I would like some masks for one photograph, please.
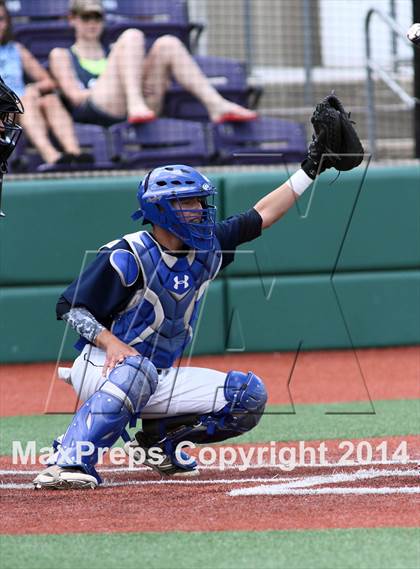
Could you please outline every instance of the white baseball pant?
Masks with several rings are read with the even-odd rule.
[[[212,369],[191,367],[173,367],[163,371],[159,375],[158,386],[141,413],[141,417],[152,418],[188,414],[205,414],[218,411],[226,405],[227,401],[224,396],[224,386],[226,374]],[[88,343],[76,359],[71,369],[59,368],[59,376],[72,385],[81,401],[85,401],[95,393],[106,379],[101,375],[106,356],[104,351]]]

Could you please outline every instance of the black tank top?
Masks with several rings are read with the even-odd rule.
[[[93,82],[97,80],[100,75],[99,73],[95,74],[83,67],[81,63],[80,59],[74,51],[69,47],[69,52],[71,56],[73,65],[76,73],[79,80],[85,88],[89,88],[92,86]],[[103,46],[106,59],[108,56],[110,51],[107,47]]]

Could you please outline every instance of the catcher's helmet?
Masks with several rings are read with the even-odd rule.
[[[22,130],[20,126],[16,123],[16,114],[24,114],[23,106],[19,98],[4,82],[0,75],[0,168],[3,173],[7,171],[7,161],[14,149],[21,134]]]
[[[195,249],[210,250],[214,247],[214,237],[216,208],[213,204],[209,204],[207,198],[212,198],[216,193],[216,189],[208,178],[189,166],[176,164],[163,166],[153,169],[140,184],[137,195],[140,207],[132,216],[134,220],[143,218],[143,223],[149,222],[166,229],[178,237],[186,244]],[[203,209],[175,209],[172,202],[191,197],[199,197]]]

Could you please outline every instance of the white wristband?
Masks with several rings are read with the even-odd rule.
[[[301,196],[306,189],[313,183],[313,179],[308,176],[301,168],[296,173],[291,176],[286,182],[288,184],[295,194]]]

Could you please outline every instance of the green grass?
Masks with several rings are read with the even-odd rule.
[[[384,401],[374,401],[374,414],[371,414],[371,407],[365,403],[322,404],[316,405],[296,405],[295,414],[283,414],[292,412],[291,407],[277,406],[270,406],[259,425],[253,430],[241,437],[241,442],[259,442],[270,441],[344,439],[416,434],[420,434],[420,400],[386,400]],[[329,414],[333,411],[340,414]]]
[[[215,569],[253,568],[264,569],[377,569],[418,569],[420,565],[420,533],[418,529],[383,528],[379,529],[328,530],[318,531],[295,531],[186,533],[176,532],[168,534],[150,533],[1,536],[1,569],[44,569],[48,567],[59,567],[63,569],[104,569],[120,567],[127,569],[182,569],[186,568]]]
[[[370,412],[370,407],[365,403],[358,403],[310,405],[297,405],[295,414],[290,414],[292,408],[285,406],[270,406],[257,428],[237,439],[237,442],[259,442],[272,441],[343,439],[415,434],[420,434],[420,400],[397,400],[395,401],[374,401],[375,414],[353,414],[357,412]],[[70,420],[71,415],[41,415],[37,416],[20,416],[0,418],[0,455],[10,455],[12,451],[12,440],[24,442],[36,439],[38,451],[41,447],[50,445],[53,437],[64,432]],[[334,415],[328,414],[331,410],[338,411],[343,414]]]

